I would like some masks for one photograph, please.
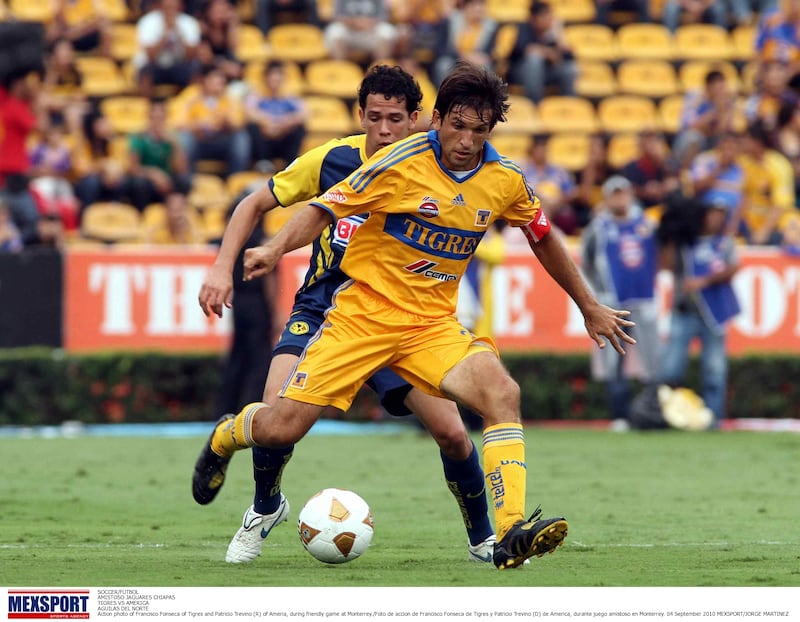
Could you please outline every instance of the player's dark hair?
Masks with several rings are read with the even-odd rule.
[[[434,107],[443,118],[454,109],[467,108],[472,108],[479,114],[482,121],[488,121],[491,130],[498,122],[506,121],[506,114],[509,108],[507,85],[499,76],[484,67],[464,61],[459,61],[454,68],[443,80],[439,89]],[[487,113],[491,116],[488,120],[482,117]]]
[[[414,77],[398,66],[374,65],[366,74],[361,83],[358,94],[358,102],[361,109],[365,111],[367,103],[367,97],[371,94],[381,95],[387,100],[394,98],[404,103],[409,114],[421,110],[422,92],[420,87]]]

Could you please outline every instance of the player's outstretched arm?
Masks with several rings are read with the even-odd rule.
[[[244,279],[249,281],[269,273],[273,270],[282,256],[288,252],[301,248],[311,243],[320,236],[324,229],[332,223],[332,216],[322,209],[312,204],[303,208],[290,219],[271,240],[262,246],[245,250],[244,260]]]
[[[635,324],[625,318],[631,313],[629,311],[613,309],[602,304],[596,299],[585,282],[559,236],[552,231],[539,239],[530,243],[531,248],[545,269],[576,303],[584,316],[585,326],[590,337],[603,349],[605,345],[604,336],[620,354],[625,354],[621,341],[635,343],[634,339],[623,330]]]
[[[213,313],[222,318],[223,306],[231,308],[233,290],[232,273],[234,264],[243,246],[255,228],[260,225],[264,214],[279,204],[267,184],[247,195],[236,207],[224,232],[222,242],[215,261],[207,273],[200,290],[198,298],[201,307],[207,316]]]

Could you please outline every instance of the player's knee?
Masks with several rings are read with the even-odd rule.
[[[443,454],[452,460],[459,461],[465,460],[470,456],[472,449],[472,442],[466,430],[463,426],[452,426],[437,432],[434,437]]]
[[[282,448],[299,442],[305,434],[305,430],[300,427],[298,419],[285,418],[273,412],[268,412],[263,416],[255,418],[253,422],[252,433],[253,439],[257,445],[270,448]]]

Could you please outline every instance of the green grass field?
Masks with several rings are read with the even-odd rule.
[[[191,469],[204,438],[153,438],[0,439],[3,470],[0,485],[0,585],[13,586],[499,586],[800,586],[800,496],[798,492],[800,435],[783,433],[629,433],[531,428],[527,430],[528,510],[541,503],[546,515],[564,514],[571,523],[567,542],[557,552],[520,569],[503,572],[466,561],[465,536],[456,505],[444,486],[437,449],[431,440],[412,431],[390,436],[310,436],[298,446],[284,476],[284,490],[292,505],[289,522],[272,531],[261,557],[250,565],[225,564],[225,549],[253,495],[249,453],[242,453],[233,460],[225,487],[212,505],[195,505],[190,492]],[[321,565],[303,550],[296,532],[296,519],[303,502],[318,489],[332,486],[354,489],[371,504],[377,529],[370,549],[359,560],[339,566]]]

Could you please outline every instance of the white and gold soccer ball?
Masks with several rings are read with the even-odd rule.
[[[356,493],[343,489],[329,488],[321,491],[310,498],[300,512],[298,520],[298,531],[301,541],[308,552],[319,561],[332,564],[348,562],[362,555],[370,545],[374,530],[372,513],[367,503]]]

